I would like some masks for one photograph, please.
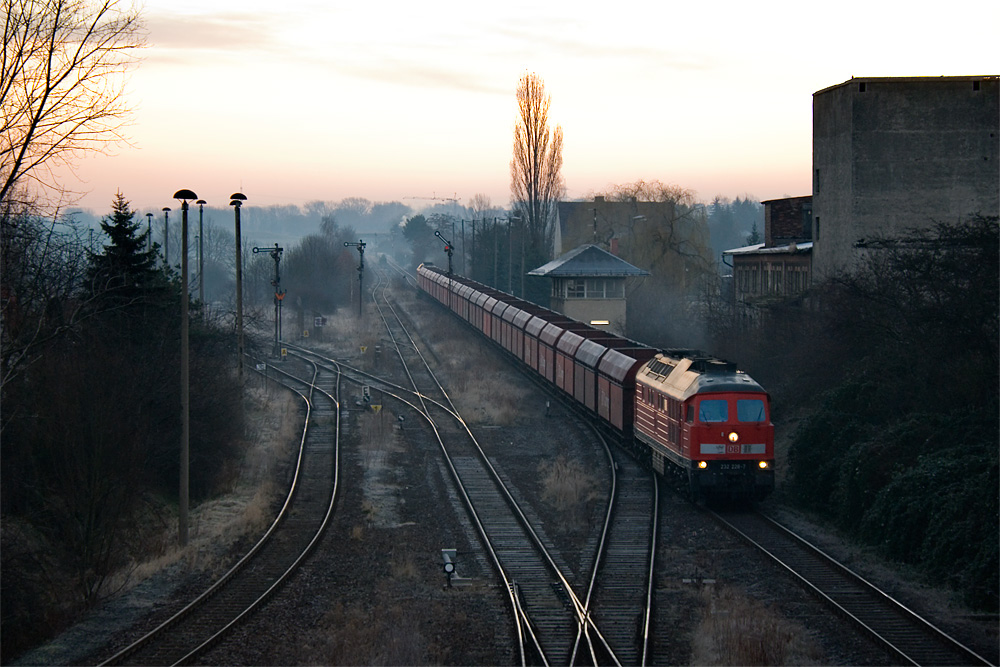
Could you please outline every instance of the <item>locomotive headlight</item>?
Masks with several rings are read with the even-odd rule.
[[[763,470],[768,468],[768,462],[766,461],[760,461],[758,464],[759,468]]]
[[[701,469],[706,469],[708,465],[706,461],[699,461],[697,466]]]
[[[739,435],[735,432],[730,432],[728,436],[728,438],[730,442],[735,443],[739,440]]]

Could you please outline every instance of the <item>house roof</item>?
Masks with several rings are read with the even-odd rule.
[[[724,251],[723,255],[753,255],[776,254],[789,254],[806,253],[811,252],[813,245],[813,241],[801,243],[792,243],[784,245],[771,247],[765,247],[764,243]]]
[[[619,277],[648,276],[649,272],[634,266],[597,246],[588,244],[576,248],[570,251],[540,267],[528,272],[529,276],[556,277]]]

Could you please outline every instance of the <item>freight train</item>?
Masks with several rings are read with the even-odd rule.
[[[675,474],[685,477],[692,496],[705,499],[762,500],[774,489],[774,455],[770,397],[762,387],[733,364],[694,350],[669,349],[661,351],[574,320],[563,315],[460,276],[450,276],[434,265],[422,264],[417,269],[419,287],[495,343],[559,393],[577,405],[638,458],[662,475]]]

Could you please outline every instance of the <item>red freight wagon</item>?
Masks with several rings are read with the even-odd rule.
[[[526,310],[520,310],[513,320],[513,338],[511,351],[522,361],[525,361],[525,336],[524,329],[528,322],[534,317],[532,313]]]
[[[488,338],[492,338],[492,330],[493,316],[492,312],[498,301],[495,297],[489,296],[482,302],[482,326],[481,330]]]
[[[585,339],[579,332],[566,331],[556,344],[555,365],[555,378],[556,386],[566,392],[572,394],[573,381],[572,376],[572,357]]]
[[[613,349],[608,351],[601,359],[598,366],[598,392],[597,403],[599,416],[619,430],[631,432],[634,410],[635,374],[645,361],[655,356],[657,350],[642,348],[630,348],[627,355],[621,351]]]
[[[492,308],[492,316],[491,320],[492,324],[490,335],[493,340],[499,344],[502,344],[502,338],[503,322],[502,315],[504,311],[510,307],[509,304],[499,300]]]
[[[525,335],[524,354],[524,360],[530,369],[540,373],[538,369],[539,347],[538,338],[542,329],[548,324],[548,321],[536,315],[529,320],[525,326],[524,331]]]
[[[517,305],[513,305],[505,310],[502,315],[502,325],[501,344],[504,349],[509,352],[513,352],[514,340],[514,331],[515,327],[514,322],[515,318],[519,315],[525,314]]]
[[[473,288],[463,284],[459,284],[457,288],[456,293],[458,297],[460,306],[457,312],[462,319],[468,321],[469,319],[469,298],[474,292]]]

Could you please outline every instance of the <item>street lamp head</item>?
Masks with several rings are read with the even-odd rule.
[[[231,194],[230,199],[233,200],[246,201],[247,197],[242,193],[238,192]]]
[[[198,199],[195,203],[199,205],[204,205],[208,203],[206,201],[202,199]]]
[[[166,212],[170,212],[172,209],[169,207],[163,207],[162,211]]]
[[[174,193],[173,198],[180,200],[185,203],[189,200],[195,200],[199,197],[192,191],[188,189],[181,189]]]

